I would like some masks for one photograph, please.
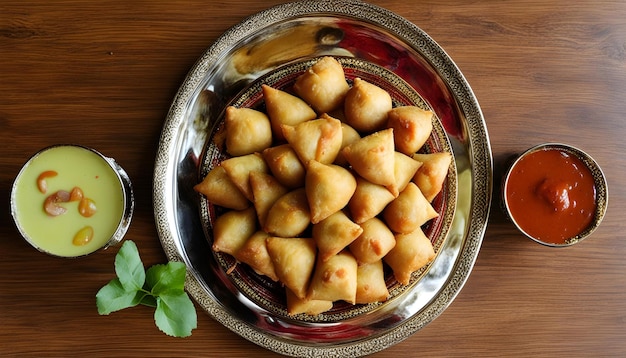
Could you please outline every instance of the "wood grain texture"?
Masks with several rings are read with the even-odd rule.
[[[160,131],[172,99],[190,67],[220,34],[246,17],[281,1],[166,1],[6,0],[0,3],[0,202],[4,203],[0,213],[0,356],[101,357],[121,356],[182,357],[273,357],[277,355],[248,342],[199,311],[198,329],[187,339],[170,338],[157,331],[149,308],[138,307],[99,317],[95,305],[95,292],[113,277],[114,248],[83,259],[61,260],[37,253],[20,238],[12,222],[8,206],[11,183],[26,158],[46,145],[71,142],[91,146],[114,158],[130,173],[136,192],[136,212],[127,237],[136,242],[146,265],[166,262],[157,236],[152,211],[152,172]],[[603,223],[590,239],[568,249],[548,249],[521,237],[499,210],[497,189],[482,249],[465,287],[445,312],[420,332],[374,357],[459,356],[555,357],[626,356],[626,248],[625,231],[626,191],[621,182],[626,175],[623,139],[626,135],[626,1],[585,1],[421,1],[417,3],[394,1],[371,1],[403,16],[424,30],[449,53],[471,84],[484,112],[493,151],[496,189],[509,156],[541,142],[558,141],[574,145],[590,153],[602,166],[609,183],[609,209]]]

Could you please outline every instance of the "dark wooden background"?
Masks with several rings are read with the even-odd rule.
[[[155,228],[152,207],[152,172],[161,128],[175,93],[192,65],[220,34],[246,17],[281,1],[231,1],[7,0],[0,2],[0,203],[0,356],[32,356],[271,357],[276,355],[248,342],[199,311],[199,327],[186,339],[169,338],[156,329],[150,308],[139,307],[99,317],[95,304],[95,292],[113,277],[114,248],[83,259],[68,260],[49,257],[32,249],[19,237],[9,214],[9,193],[15,175],[30,155],[43,147],[59,143],[76,143],[91,146],[114,158],[130,173],[136,192],[136,211],[127,238],[136,242],[146,265],[166,262]],[[524,239],[500,213],[496,195],[483,245],[474,269],[462,292],[444,313],[424,329],[375,357],[454,356],[626,356],[626,206],[624,138],[626,133],[626,2],[589,0],[507,1],[393,1],[371,1],[412,21],[434,38],[451,56],[469,81],[483,109],[494,154],[494,182],[498,184],[507,156],[542,142],[557,141],[572,144],[590,153],[603,167],[609,183],[609,209],[603,223],[590,239],[568,249],[550,249]]]

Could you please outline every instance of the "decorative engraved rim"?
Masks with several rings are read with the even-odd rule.
[[[163,127],[154,170],[154,208],[157,231],[168,259],[185,262],[188,267],[186,290],[209,315],[241,336],[263,347],[285,355],[310,357],[357,356],[375,353],[403,340],[424,327],[444,311],[460,291],[469,276],[480,249],[490,209],[492,182],[492,156],[486,127],[478,102],[463,75],[442,48],[417,26],[388,10],[358,1],[306,1],[279,5],[251,16],[227,31],[207,50],[190,71],[175,97]],[[374,328],[364,323],[361,337],[350,331],[348,340],[321,338],[321,331],[333,333],[333,327],[310,324],[311,332],[310,338],[293,339],[290,334],[280,334],[269,324],[276,317],[251,309],[245,300],[211,288],[217,283],[202,276],[209,274],[213,280],[221,278],[205,260],[201,260],[205,243],[200,242],[196,228],[201,227],[196,198],[190,184],[196,182],[202,147],[213,123],[211,111],[236,95],[234,88],[221,87],[225,79],[215,80],[223,72],[229,56],[235,49],[258,39],[258,34],[280,28],[286,23],[338,19],[345,22],[362,24],[370,31],[392,39],[436,74],[437,85],[450,94],[450,110],[459,127],[449,131],[457,170],[458,188],[457,208],[449,236],[436,261],[425,274],[429,278],[421,281],[435,282],[437,287],[426,298],[412,291],[406,296],[419,304],[417,308],[406,303],[377,312],[384,327]],[[208,106],[200,100],[208,88],[220,96],[208,100]],[[235,312],[234,308],[250,309],[256,316],[250,317]],[[248,83],[264,73],[257,73],[248,78],[240,78]],[[398,317],[399,321],[384,320],[383,315]],[[338,330],[348,330],[339,324]],[[224,292],[233,288],[224,286]]]

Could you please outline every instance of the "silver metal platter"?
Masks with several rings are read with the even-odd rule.
[[[310,357],[361,356],[382,350],[405,339],[427,325],[445,310],[460,291],[469,276],[481,246],[490,209],[492,186],[492,156],[486,126],[478,103],[463,75],[440,46],[416,25],[385,9],[358,1],[304,1],[277,6],[251,16],[227,31],[210,46],[190,71],[176,95],[162,130],[154,171],[154,213],[159,236],[168,260],[183,261],[188,267],[186,290],[210,316],[243,337],[263,347],[285,355]],[[443,128],[453,154],[456,171],[456,206],[446,236],[438,245],[436,258],[410,287],[387,302],[371,309],[328,320],[310,320],[289,317],[252,299],[227,275],[211,249],[200,196],[192,189],[202,176],[205,149],[212,133],[218,128],[224,108],[254,81],[282,66],[323,55],[352,57],[388,70],[409,84],[436,114]]]

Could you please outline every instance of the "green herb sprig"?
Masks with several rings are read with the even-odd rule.
[[[176,337],[186,337],[191,335],[191,331],[197,327],[197,317],[195,307],[184,289],[186,270],[185,264],[181,262],[171,262],[152,266],[146,271],[140,257],[136,244],[132,241],[126,240],[118,252],[115,259],[115,270],[117,277],[101,288],[96,295],[96,302],[99,314],[103,315],[140,304],[155,308],[154,319],[157,327],[165,334]]]

